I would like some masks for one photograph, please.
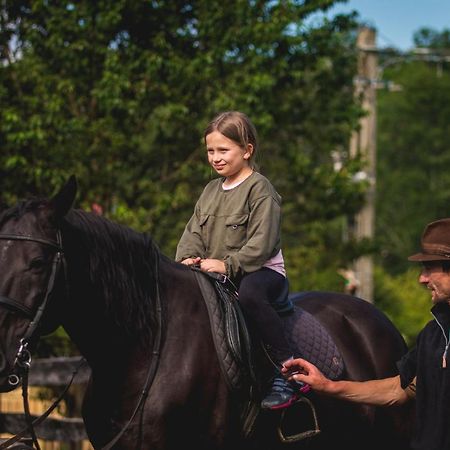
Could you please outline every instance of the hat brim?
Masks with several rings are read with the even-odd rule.
[[[435,255],[422,253],[418,253],[408,257],[409,262],[410,261],[415,261],[419,262],[426,261],[450,261],[450,257],[446,257],[442,255]]]

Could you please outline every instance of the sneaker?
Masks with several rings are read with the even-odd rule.
[[[309,385],[299,382],[290,382],[280,376],[275,377],[270,391],[266,397],[262,401],[260,406],[264,409],[269,409],[274,410],[288,407],[297,401],[301,393],[306,393],[310,389]]]

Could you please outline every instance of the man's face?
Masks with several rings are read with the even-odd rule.
[[[443,270],[441,261],[433,261],[429,262],[424,262],[419,278],[419,282],[431,291],[431,298],[434,305],[441,302],[446,302],[450,304],[450,273]]]

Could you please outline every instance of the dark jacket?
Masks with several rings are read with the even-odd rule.
[[[429,322],[419,334],[415,346],[403,357],[399,364],[402,387],[405,388],[416,376],[416,432],[412,442],[412,448],[419,450],[450,450],[450,360],[447,354],[449,340],[450,320],[450,306],[446,303],[439,303],[434,305],[431,311],[435,319]]]

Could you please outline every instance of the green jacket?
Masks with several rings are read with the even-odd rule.
[[[277,254],[280,249],[281,198],[267,178],[257,172],[254,172],[237,187],[227,191],[222,188],[223,178],[214,179],[206,185],[195,206],[194,212],[186,226],[178,245],[175,260],[180,261],[192,257],[224,259],[228,276],[232,279],[260,269],[266,261]]]

